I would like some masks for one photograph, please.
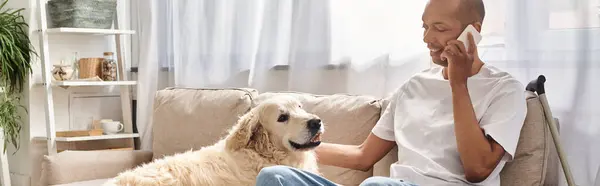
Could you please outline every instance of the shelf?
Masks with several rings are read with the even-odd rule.
[[[52,84],[54,86],[109,86],[128,85],[137,85],[137,81],[53,81]]]
[[[105,29],[101,29],[81,28],[67,28],[61,27],[63,28],[50,28],[46,30],[46,33],[51,34],[79,34],[100,35],[112,35],[131,34],[135,34],[135,30],[125,30]]]
[[[39,35],[38,39],[40,44],[41,51],[40,55],[41,69],[43,76],[42,81],[38,80],[30,83],[37,88],[43,87],[42,90],[46,97],[44,106],[45,114],[47,118],[45,122],[46,134],[34,137],[31,139],[42,140],[48,143],[47,149],[49,156],[61,151],[60,146],[69,146],[65,149],[96,149],[102,146],[113,146],[112,141],[124,141],[121,148],[132,148],[135,146],[130,141],[134,138],[139,138],[141,135],[131,132],[133,125],[133,114],[131,110],[131,93],[129,89],[138,84],[137,81],[129,81],[123,73],[122,78],[116,79],[121,81],[102,81],[98,77],[94,78],[79,78],[76,74],[73,79],[63,81],[55,79],[52,73],[54,64],[50,56],[51,51],[60,51],[63,49],[51,47],[53,44],[65,42],[58,38],[67,37],[74,37],[75,40],[84,40],[98,38],[110,39],[114,40],[114,44],[110,44],[116,49],[114,58],[119,67],[125,67],[127,63],[123,58],[128,55],[128,51],[123,49],[132,46],[122,36],[137,34],[138,31],[127,28],[120,27],[119,17],[116,13],[112,19],[113,27],[107,29],[87,28],[74,28],[74,26],[68,26],[48,28],[48,15],[46,12],[47,5],[46,1],[38,1],[36,6],[37,18],[37,28],[34,32]],[[127,133],[105,135],[91,134],[96,136],[60,137],[48,138],[58,131],[56,131],[59,120],[56,114],[62,112],[56,108],[57,103],[52,100],[53,91],[59,89],[58,94],[77,92],[80,87],[90,88],[96,90],[114,87],[119,89],[121,100],[120,109],[122,113],[123,127]],[[97,43],[91,41],[78,44],[96,46]],[[95,52],[97,57],[101,57],[102,52],[109,52],[106,50]],[[125,69],[120,68],[119,72],[125,73]],[[76,90],[69,91],[61,90],[71,88]],[[103,93],[97,95],[101,97],[107,96]],[[96,98],[96,93],[88,95]],[[63,47],[65,46],[59,45],[55,47]],[[104,142],[111,142],[106,144],[101,144]],[[52,37],[58,37],[53,40]],[[61,102],[57,104],[65,104]]]
[[[122,133],[120,134],[113,134],[107,135],[93,136],[73,137],[56,137],[55,139],[56,141],[65,142],[84,141],[100,140],[113,139],[119,139],[134,138],[139,137],[139,134],[135,133]],[[39,140],[45,140],[48,138],[46,137],[34,137],[34,139]]]

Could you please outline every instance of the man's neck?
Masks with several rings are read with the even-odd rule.
[[[472,63],[471,73],[469,77],[476,75],[480,70],[484,63],[480,58],[476,57],[474,60],[473,65]],[[444,79],[448,80],[448,72],[447,74],[448,67],[444,67],[442,72]]]

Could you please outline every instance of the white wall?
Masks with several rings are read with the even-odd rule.
[[[29,185],[33,180],[40,179],[36,176],[31,178],[33,172],[39,171],[39,166],[33,165],[31,153],[36,150],[30,149],[30,142],[33,137],[46,136],[45,101],[45,93],[41,85],[42,79],[41,62],[39,58],[33,60],[33,73],[30,78],[29,83],[29,89],[25,90],[22,103],[28,108],[29,115],[23,114],[23,124],[20,141],[21,147],[13,156],[14,149],[9,147],[9,164],[10,168],[12,185],[16,186]],[[50,53],[50,59],[52,63],[59,64],[62,58],[71,58],[73,52],[78,52],[80,57],[102,57],[103,52],[110,51],[115,52],[113,36],[94,36],[72,35],[51,35],[49,39]],[[69,129],[69,98],[70,94],[89,93],[95,93],[118,94],[118,88],[109,87],[105,88],[83,88],[73,87],[66,89],[55,87],[53,91],[56,127],[57,131]],[[10,0],[6,6],[10,8],[25,8],[25,16],[28,21],[29,25],[30,38],[38,54],[41,53],[38,34],[36,31],[38,28],[37,0]],[[114,107],[116,112],[120,113],[120,102],[99,102],[96,100],[94,105],[87,105],[94,110],[99,107],[108,108]],[[124,14],[119,19],[122,25],[128,28],[129,23],[129,19],[128,15]],[[119,11],[128,10],[128,1],[119,1]],[[129,56],[125,56],[124,60],[129,61]]]

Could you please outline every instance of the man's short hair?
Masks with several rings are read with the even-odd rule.
[[[485,9],[484,5],[483,0],[461,0],[460,9],[459,7],[459,12],[463,18],[463,22],[471,23],[472,22],[483,22],[485,15]]]

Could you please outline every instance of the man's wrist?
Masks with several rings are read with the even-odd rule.
[[[450,85],[453,93],[456,93],[468,90],[467,83],[465,82],[450,82]]]

